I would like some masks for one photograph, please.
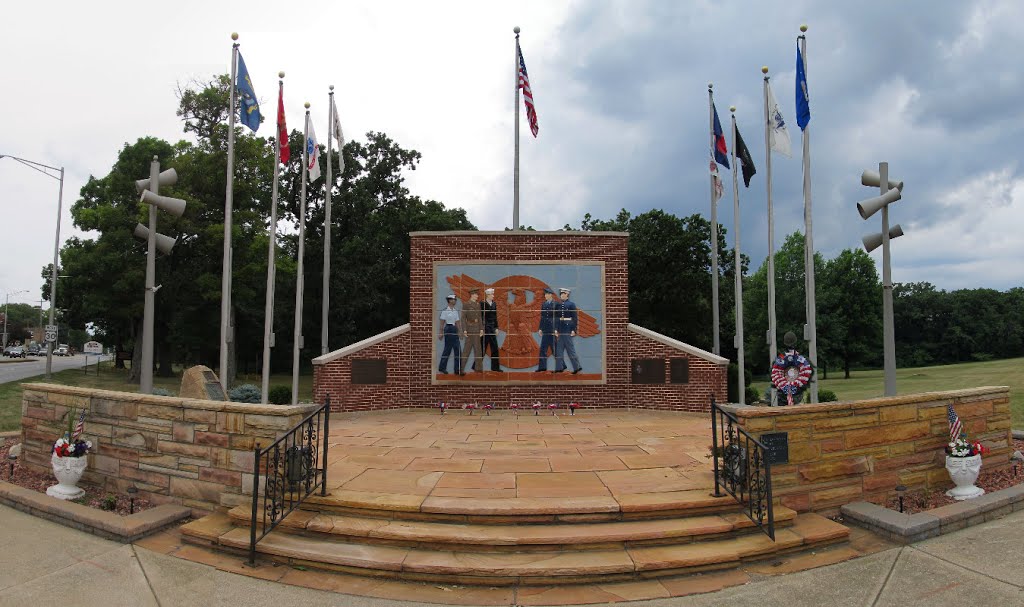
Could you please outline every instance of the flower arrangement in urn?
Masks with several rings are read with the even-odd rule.
[[[92,448],[92,443],[83,439],[85,411],[82,411],[75,422],[75,409],[71,409],[67,415],[68,423],[67,429],[63,435],[55,441],[52,451],[51,464],[58,484],[50,487],[46,490],[47,495],[67,500],[75,499],[84,495],[84,490],[76,486],[85,470],[88,461],[86,456]]]
[[[946,458],[946,468],[956,486],[945,494],[957,500],[964,500],[978,497],[984,494],[984,490],[974,485],[980,472],[982,455],[990,450],[979,442],[970,442],[961,422],[951,405],[947,405],[947,417],[950,428],[950,442],[945,446]]]

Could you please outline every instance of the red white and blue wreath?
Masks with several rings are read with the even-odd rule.
[[[780,391],[786,394],[788,406],[800,401],[800,396],[808,384],[813,373],[813,369],[808,360],[803,356],[794,350],[789,350],[783,354],[779,354],[772,365],[771,376],[772,384]]]

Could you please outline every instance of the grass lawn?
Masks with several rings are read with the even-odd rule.
[[[928,367],[896,369],[897,393],[904,394],[959,389],[986,386],[1009,386],[1013,428],[1024,428],[1024,358]],[[819,389],[827,389],[835,392],[840,401],[854,400],[882,396],[884,388],[884,372],[880,369],[874,370],[852,371],[850,379],[843,379],[842,372],[829,372],[829,378],[819,382]],[[752,386],[762,393],[770,386],[766,380],[752,382]]]
[[[54,373],[49,383],[130,392],[138,392],[138,385],[127,383],[127,369],[114,369],[112,363],[101,364],[99,374],[95,374],[95,367],[91,367],[88,376],[80,369],[71,369]],[[0,431],[20,429],[22,392],[21,383],[46,382],[44,375],[0,385]],[[154,377],[154,387],[163,388],[176,395],[180,387],[181,376],[179,371],[174,377]],[[301,375],[299,379],[299,392],[300,400],[311,400],[313,375]],[[271,375],[270,386],[283,385],[291,387],[291,374]],[[239,375],[234,385],[249,383],[259,386],[261,378],[257,375],[247,376]]]

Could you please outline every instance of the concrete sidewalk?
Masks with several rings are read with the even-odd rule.
[[[216,568],[162,555],[140,547],[107,541],[0,505],[0,605],[65,604],[79,606],[217,606],[346,605],[368,607],[417,604],[338,594],[280,584],[220,571]],[[998,520],[902,548],[893,548],[873,555],[800,573],[763,577],[751,583],[715,593],[628,604],[632,606],[666,607],[671,605],[759,607],[774,606],[885,606],[1024,605],[1024,510]]]

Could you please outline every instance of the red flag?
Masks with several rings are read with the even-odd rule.
[[[283,101],[283,86],[279,91],[278,116],[278,136],[280,143],[280,161],[287,164],[290,158],[290,153],[288,133],[286,125]]]

